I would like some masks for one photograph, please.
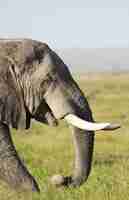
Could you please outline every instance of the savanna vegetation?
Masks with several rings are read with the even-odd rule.
[[[6,184],[1,181],[0,184],[0,200],[67,200],[128,200],[129,198],[129,73],[125,73],[121,74],[97,74],[81,75],[75,78],[86,95],[89,101],[91,107],[94,114],[94,118],[98,121],[109,121],[121,123],[122,128],[112,132],[105,132],[101,131],[96,134],[92,171],[88,180],[84,185],[79,188],[56,188],[50,184],[50,177],[54,174],[62,173],[60,174],[70,175],[73,164],[73,159],[74,151],[72,143],[72,137],[66,123],[61,122],[59,128],[53,128],[37,123],[33,122],[32,128],[26,131],[17,131],[13,130],[13,140],[22,159],[27,165],[32,174],[34,175],[40,186],[41,191],[40,195],[17,191],[17,192],[9,188]]]

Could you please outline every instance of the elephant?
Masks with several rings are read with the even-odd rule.
[[[45,43],[30,39],[26,39],[0,39],[0,178],[14,188],[31,191],[39,192],[40,190],[36,181],[27,168],[18,154],[12,140],[10,129],[12,128],[19,129],[29,129],[32,120],[38,121],[49,126],[58,126],[60,120],[65,120],[70,126],[72,131],[73,141],[75,148],[75,154],[74,169],[71,176],[56,175],[51,179],[53,184],[60,186],[71,186],[75,187],[79,186],[85,182],[90,174],[92,162],[94,142],[94,132],[100,130],[114,130],[120,127],[120,124],[102,123],[96,123],[93,118],[91,109],[85,96],[72,76],[70,71],[66,65],[58,55]]]

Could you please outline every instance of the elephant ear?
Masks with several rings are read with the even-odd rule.
[[[13,127],[14,128],[27,128],[28,124],[28,116],[27,112],[25,108],[23,99],[22,92],[18,84],[17,79],[16,80],[15,66],[12,60],[7,57],[0,57],[0,120],[5,123]]]

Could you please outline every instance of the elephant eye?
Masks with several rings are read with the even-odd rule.
[[[42,59],[43,61],[45,49],[41,46],[42,47],[35,47],[35,57],[39,62],[40,63],[41,63]]]

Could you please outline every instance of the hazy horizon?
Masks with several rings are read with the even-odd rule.
[[[129,48],[84,48],[70,48],[66,49],[56,49],[56,51],[63,60],[73,72],[103,72],[105,71],[110,72],[108,71],[113,72],[124,71],[129,70]]]

